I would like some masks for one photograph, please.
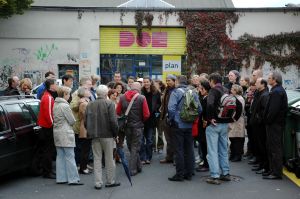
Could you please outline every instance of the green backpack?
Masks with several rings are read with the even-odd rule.
[[[189,123],[193,123],[198,117],[199,115],[198,111],[199,107],[199,105],[196,100],[193,94],[193,91],[189,89],[189,90],[186,91],[180,88],[178,89],[183,93],[184,93],[182,98],[180,101],[180,103],[183,99],[182,109],[181,107],[180,114],[179,114],[182,121]]]

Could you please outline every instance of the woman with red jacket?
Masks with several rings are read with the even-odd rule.
[[[56,85],[55,80],[51,79],[47,79],[45,82],[45,87],[46,89],[43,94],[41,100],[40,105],[40,109],[38,117],[38,125],[42,128],[40,133],[39,136],[39,146],[38,150],[40,153],[41,160],[40,160],[42,172],[43,177],[46,178],[54,179],[56,178],[52,170],[52,157],[55,150],[54,144],[53,133],[53,115],[54,97],[52,96],[56,96]]]

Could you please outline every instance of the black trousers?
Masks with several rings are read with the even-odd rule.
[[[257,147],[256,152],[257,150],[257,160],[259,161],[260,167],[266,169],[264,170],[269,170],[269,164],[267,150],[267,139],[266,128],[264,124],[256,124],[254,128],[255,144]]]
[[[280,176],[282,176],[283,160],[283,151],[282,153],[283,147],[283,132],[284,126],[276,123],[266,125],[267,139],[267,147],[268,157],[270,169],[273,175]]]
[[[43,126],[39,135],[39,141],[38,148],[40,160],[41,171],[43,176],[46,176],[52,173],[52,163],[53,155],[55,151],[54,141],[53,134],[53,128],[43,128]]]
[[[252,125],[249,124],[249,121],[248,124],[246,127],[248,138],[247,148],[247,152],[252,154],[252,155],[256,156],[255,144],[253,132],[253,128]]]
[[[209,168],[208,162],[207,159],[207,148],[206,133],[206,128],[202,128],[200,132],[199,130],[198,142],[199,140],[199,145],[201,152],[201,158],[202,158],[204,162],[203,166],[207,168]]]
[[[176,148],[175,151],[176,171],[177,175],[182,177],[187,176],[191,177],[194,171],[194,158],[193,143],[193,139],[191,129],[184,129],[174,128],[174,143]]]
[[[231,143],[230,146],[231,155],[232,157],[236,157],[241,158],[241,157],[243,154],[244,153],[243,150],[245,138],[243,137],[233,137],[229,138]]]
[[[91,139],[83,138],[79,138],[80,146],[81,146],[80,157],[80,170],[82,171],[86,169],[87,169],[87,165],[89,161],[89,156],[91,148],[91,144],[92,140]]]

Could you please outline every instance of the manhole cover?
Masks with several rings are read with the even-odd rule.
[[[231,176],[231,181],[234,182],[241,182],[239,181],[244,180],[244,178],[240,176],[232,175]],[[203,181],[207,181],[205,180],[211,176],[207,175],[206,176],[202,176],[200,177]]]

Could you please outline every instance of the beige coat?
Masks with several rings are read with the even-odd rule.
[[[86,108],[88,104],[88,100],[84,99],[80,99],[79,106],[79,115],[80,127],[79,138],[87,138],[87,131],[84,125],[85,115]]]
[[[237,98],[242,104],[243,109],[241,117],[236,122],[230,123],[229,123],[228,127],[229,137],[245,137],[245,120],[244,115],[245,115],[244,111],[245,101],[243,97],[241,96],[236,96]]]
[[[72,100],[70,104],[70,106],[72,110],[74,116],[76,120],[76,121],[73,126],[73,131],[74,129],[75,134],[79,134],[80,130],[79,112],[79,103],[80,97],[79,99],[77,89],[72,95]]]
[[[58,97],[55,100],[53,111],[53,116],[54,120],[53,125],[53,133],[55,146],[60,147],[75,147],[75,137],[74,132],[72,126],[75,122],[76,121],[73,115],[68,102],[65,99]]]

